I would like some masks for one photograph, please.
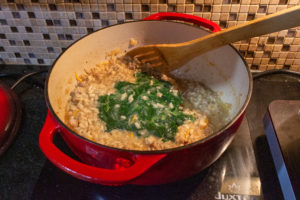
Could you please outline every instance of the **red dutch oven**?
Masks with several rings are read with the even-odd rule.
[[[230,114],[231,120],[222,129],[203,139],[191,144],[176,148],[156,151],[140,151],[119,149],[95,143],[84,138],[69,128],[64,122],[66,102],[71,89],[75,86],[76,82],[74,73],[84,73],[84,68],[91,68],[105,58],[105,53],[118,48],[125,50],[131,48],[129,44],[130,37],[136,39],[139,45],[161,43],[175,43],[188,41],[220,30],[217,24],[202,18],[185,14],[171,13],[159,13],[146,18],[144,21],[138,21],[115,25],[100,30],[86,36],[71,45],[55,62],[49,73],[46,83],[45,93],[47,105],[49,110],[44,126],[40,134],[39,141],[42,151],[51,162],[65,172],[83,180],[95,183],[111,185],[130,184],[148,185],[168,183],[195,175],[218,159],[232,141],[238,128],[241,123],[252,92],[252,77],[246,63],[237,51],[230,44],[201,55],[193,59],[188,63],[171,73],[182,78],[202,82],[221,95],[221,99],[225,102],[231,104]],[[53,136],[58,133],[61,135],[65,142],[81,161],[74,160],[57,148],[53,143]],[[194,26],[184,23],[163,20],[176,20],[189,22],[199,26]],[[201,26],[210,30],[204,30]]]

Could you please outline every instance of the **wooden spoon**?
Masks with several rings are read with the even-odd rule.
[[[163,44],[147,45],[135,48],[127,52],[126,55],[130,56],[137,59],[143,63],[150,63],[152,68],[162,73],[166,73],[178,68],[193,58],[206,52],[224,45],[262,35],[298,26],[300,26],[300,5],[299,5],[253,20],[249,22],[214,33],[205,36],[197,39],[186,42],[173,44]]]

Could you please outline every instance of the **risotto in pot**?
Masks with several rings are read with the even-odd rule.
[[[126,59],[121,56],[110,54],[106,60],[79,76],[75,72],[75,77],[77,81],[75,88],[71,91],[67,106],[66,121],[69,127],[80,135],[94,142],[105,145],[123,149],[138,150],[158,150],[172,148],[185,145],[199,140],[209,135],[223,127],[229,120],[229,113],[226,104],[222,102],[217,94],[202,84],[185,80],[179,80],[168,77],[164,75],[160,77],[150,75],[142,71],[140,65],[137,61]]]

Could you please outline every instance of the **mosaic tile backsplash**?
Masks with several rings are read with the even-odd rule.
[[[185,0],[0,0],[0,64],[37,65],[51,65],[61,52],[72,43],[87,34],[104,27],[119,23],[141,19],[157,12],[177,12],[190,14],[205,18],[219,24],[221,28],[226,28],[240,24],[275,12],[290,7],[300,4],[299,0]],[[234,45],[244,57],[250,68],[254,70],[285,69],[289,69],[295,71],[300,71],[300,27],[290,29],[234,43]]]

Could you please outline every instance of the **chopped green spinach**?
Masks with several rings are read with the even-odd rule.
[[[139,136],[143,135],[144,136],[154,135],[163,139],[163,141],[173,140],[177,131],[178,126],[182,125],[186,119],[193,120],[193,115],[188,115],[183,113],[183,108],[179,105],[183,104],[183,100],[180,95],[180,93],[176,94],[171,91],[171,83],[153,78],[145,73],[136,73],[136,83],[126,82],[122,81],[115,84],[116,91],[114,94],[99,96],[98,100],[99,104],[99,115],[100,119],[106,122],[106,131],[110,131],[114,129],[124,129],[128,131],[134,132]]]

